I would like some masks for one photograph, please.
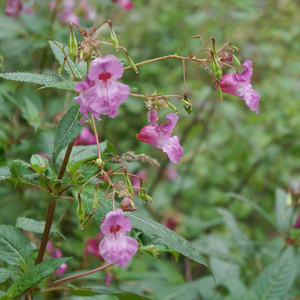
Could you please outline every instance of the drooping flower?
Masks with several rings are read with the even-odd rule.
[[[126,235],[131,229],[131,222],[129,218],[123,214],[122,209],[119,208],[113,211],[109,212],[103,220],[100,228],[102,233],[104,237],[100,244],[100,253],[104,260],[109,263],[113,263],[118,264],[121,268],[128,264],[131,259],[138,249],[138,242],[134,239]]]
[[[74,140],[74,145],[89,145],[96,144],[96,138],[94,134],[90,131],[89,127],[85,126],[83,130],[79,136]]]
[[[62,256],[62,252],[58,249],[53,247],[53,245],[50,241],[48,242],[47,243],[46,248],[48,249],[49,253],[52,258],[61,258]],[[53,273],[59,276],[62,276],[65,272],[67,268],[67,264],[65,263],[64,263],[55,271],[57,272]]]
[[[165,119],[170,121],[163,125],[159,124],[153,125],[145,125],[137,135],[137,139],[141,141],[152,145],[162,150],[167,153],[171,162],[174,163],[178,162],[182,158],[183,150],[179,143],[179,140],[177,136],[170,137],[173,130],[177,122],[179,117],[174,113],[168,113]]]
[[[118,2],[120,5],[122,9],[126,10],[130,10],[134,8],[134,4],[129,0],[111,0],[114,2]]]
[[[249,108],[257,113],[258,113],[259,99],[260,98],[257,92],[252,89],[252,85],[250,83],[250,79],[252,75],[253,71],[252,66],[252,61],[247,60],[241,65],[247,69],[240,73],[234,73],[228,74],[223,76],[221,81],[219,83],[220,87],[223,92],[231,94],[239,97],[244,99]]]
[[[129,92],[129,87],[116,81],[123,76],[124,69],[122,63],[113,55],[108,55],[103,58],[99,57],[93,61],[90,69],[84,81],[78,82],[75,86],[75,91],[81,94],[73,99],[80,104],[80,112],[88,119],[88,111],[96,118],[100,121],[100,115],[107,115],[113,119],[118,113],[119,106],[128,98]]]

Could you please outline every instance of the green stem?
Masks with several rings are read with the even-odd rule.
[[[38,256],[36,260],[36,264],[38,264],[42,262],[49,236],[53,220],[55,210],[56,202],[61,186],[61,182],[58,182],[54,187],[49,202],[46,220],[45,228],[43,234],[39,251]],[[62,179],[72,150],[74,142],[71,142],[68,147],[61,167],[58,175],[57,179],[60,180]]]

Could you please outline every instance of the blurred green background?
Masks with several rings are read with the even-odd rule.
[[[209,257],[218,281],[226,281],[223,273],[226,269],[235,279],[242,278],[236,285],[224,284],[219,293],[224,297],[234,290],[251,285],[261,269],[256,266],[264,266],[277,256],[299,212],[296,206],[288,221],[288,227],[279,233],[248,204],[237,199],[238,195],[245,197],[263,209],[271,219],[275,221],[276,197],[287,201],[285,191],[298,191],[300,182],[300,165],[299,161],[300,145],[299,133],[300,115],[299,77],[300,71],[300,1],[278,0],[179,1],[134,0],[135,8],[130,11],[123,11],[117,4],[106,1],[90,1],[97,9],[97,24],[110,18],[121,45],[127,48],[132,59],[137,62],[174,53],[186,40],[194,35],[200,35],[204,41],[215,36],[217,48],[229,41],[240,49],[236,54],[242,63],[246,58],[253,61],[252,87],[260,94],[259,114],[249,110],[242,99],[224,93],[224,103],[218,99],[213,76],[202,66],[187,62],[187,94],[193,105],[191,116],[187,114],[178,100],[172,103],[178,108],[179,120],[173,133],[179,137],[185,153],[180,163],[173,165],[171,171],[177,173],[176,179],[169,180],[170,165],[166,154],[150,145],[137,141],[135,136],[147,122],[147,112],[142,99],[131,97],[119,108],[119,115],[114,119],[104,118],[99,124],[100,137],[113,143],[120,154],[129,151],[148,154],[159,160],[162,168],[150,167],[135,163],[126,166],[133,172],[147,170],[148,177],[145,183],[155,202],[147,208],[156,220],[164,222],[172,216],[175,220],[175,230],[192,241]],[[72,105],[74,95],[68,92],[45,89],[36,91],[36,86],[0,80],[0,165],[6,165],[10,160],[18,158],[28,160],[33,153],[43,152],[50,155],[54,130],[61,111]],[[0,53],[3,57],[1,72],[19,71],[56,73],[59,67],[54,59],[47,42],[49,37],[67,44],[68,28],[48,13],[47,4],[31,1],[36,9],[36,15],[21,14],[16,20],[0,15]],[[140,66],[138,75],[128,69],[122,78],[122,82],[138,89],[138,93],[178,94],[184,96],[182,64],[175,59]],[[15,186],[5,182],[0,187],[1,203],[0,222],[14,224],[18,215],[33,217],[38,210],[47,210],[47,196],[21,185]],[[189,266],[181,258],[180,267],[176,266],[186,279],[203,278],[213,284],[208,272],[193,264]],[[241,231],[251,242],[251,248],[240,247],[231,225]],[[201,40],[194,40],[180,51],[187,56],[201,46]],[[121,58],[125,58],[125,54],[103,46],[103,53],[111,52]],[[98,38],[109,41],[109,35],[106,27]],[[86,29],[94,26],[92,21],[83,20],[81,26]],[[286,299],[292,299],[298,295],[297,284]],[[76,221],[69,216],[66,226],[77,225]],[[160,112],[161,120],[171,109]],[[138,199],[136,205],[144,209]],[[0,7],[4,11],[5,4],[1,2]],[[44,215],[39,213],[40,220],[44,220]],[[295,204],[298,196],[292,196]],[[63,208],[57,210],[57,217],[61,212]],[[230,70],[223,68],[224,73]]]

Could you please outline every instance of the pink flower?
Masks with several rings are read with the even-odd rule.
[[[300,228],[300,215],[297,220],[293,226],[293,228]]]
[[[171,137],[171,133],[177,122],[179,117],[174,113],[170,113],[166,115],[166,119],[171,121],[163,125],[159,124],[159,125],[145,125],[137,135],[137,139],[141,141],[152,145],[162,150],[167,153],[171,162],[174,163],[178,162],[182,158],[183,150],[179,143],[179,140],[177,136]]]
[[[139,193],[140,181],[139,177],[141,178],[143,182],[147,181],[147,179],[148,175],[146,170],[142,170],[136,173],[136,174],[138,177],[131,176],[130,179],[132,185],[135,193],[137,194]]]
[[[62,257],[62,253],[59,249],[55,249],[53,246],[53,245],[50,241],[48,242],[47,243],[46,248],[48,249],[51,257],[54,258],[60,258]],[[67,268],[67,264],[65,263],[64,263],[55,271],[57,272],[53,273],[59,276],[62,276],[65,272]]]
[[[79,136],[74,140],[74,145],[89,145],[96,144],[96,138],[95,136],[86,125],[83,130]]]
[[[99,57],[93,61],[90,69],[84,81],[78,82],[75,86],[75,91],[81,94],[73,99],[80,104],[80,112],[88,119],[88,111],[96,118],[100,120],[99,115],[103,114],[113,118],[118,114],[118,108],[123,102],[127,100],[129,93],[129,87],[116,81],[122,77],[124,69],[122,63],[113,55],[108,55],[103,58]]]
[[[259,97],[258,93],[252,89],[252,85],[250,84],[250,80],[253,71],[252,66],[252,61],[247,60],[241,65],[247,69],[240,73],[234,73],[228,74],[223,76],[221,81],[219,82],[221,90],[226,93],[234,95],[244,99],[249,108],[257,113],[258,113]]]
[[[134,8],[134,4],[129,0],[111,0],[114,2],[118,2],[120,5],[122,9],[126,10],[130,10]]]
[[[99,243],[102,238],[102,234],[100,233],[96,236],[98,237],[88,239],[87,242],[87,246],[84,252],[85,256],[87,254],[91,254],[103,260],[102,256],[100,255],[99,244]]]
[[[5,13],[6,15],[10,16],[15,19],[16,18],[18,17],[21,12],[29,14],[33,14],[33,10],[29,7],[24,8],[22,2],[22,0],[7,0],[6,4]]]
[[[100,244],[100,253],[104,260],[109,263],[113,263],[118,264],[121,268],[128,264],[131,259],[138,249],[138,242],[134,239],[127,236],[127,232],[131,231],[131,222],[129,218],[123,214],[122,209],[119,208],[113,211],[109,212],[103,220],[100,228],[102,233],[104,237]]]

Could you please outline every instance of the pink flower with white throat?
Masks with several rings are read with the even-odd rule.
[[[78,82],[75,86],[75,91],[79,93],[79,96],[73,99],[80,104],[80,112],[88,119],[88,111],[96,118],[100,121],[100,115],[107,115],[111,118],[114,118],[118,113],[118,109],[121,104],[126,101],[129,95],[129,87],[117,81],[118,79],[122,77],[124,70],[122,63],[113,55],[108,55],[103,58],[99,57],[93,61],[90,69],[84,81]]]
[[[179,117],[174,113],[168,113],[165,119],[170,121],[163,125],[159,124],[151,125],[145,125],[137,135],[137,139],[145,143],[151,144],[159,149],[161,149],[168,154],[169,158],[172,163],[176,163],[181,159],[183,152],[183,148],[180,146],[178,137],[176,136],[171,137],[172,130],[173,130],[177,122]]]
[[[138,242],[134,239],[126,235],[131,229],[131,222],[128,216],[124,216],[122,209],[119,208],[113,211],[109,212],[103,220],[101,227],[100,225],[101,232],[104,236],[104,238],[100,244],[100,253],[104,260],[109,263],[113,263],[117,264],[121,267],[126,266],[138,250]]]
[[[231,94],[239,97],[244,99],[249,108],[257,113],[258,113],[259,99],[260,98],[257,92],[252,89],[252,85],[250,83],[250,79],[252,75],[253,71],[252,66],[252,61],[247,60],[241,65],[247,69],[240,73],[234,73],[228,74],[223,76],[221,81],[219,83],[220,87],[223,92]]]

